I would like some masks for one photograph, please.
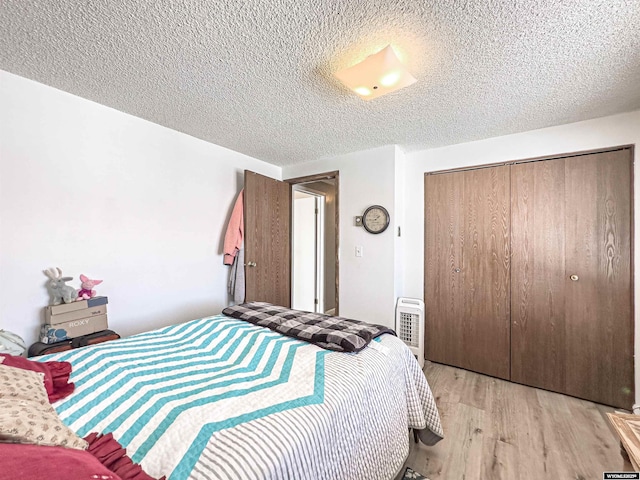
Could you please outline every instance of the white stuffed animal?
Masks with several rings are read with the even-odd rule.
[[[52,298],[52,305],[60,305],[64,300],[64,303],[71,303],[75,301],[78,295],[76,289],[66,285],[65,282],[73,280],[73,277],[62,277],[61,269],[57,267],[56,269],[50,268],[42,272],[50,279],[47,285],[47,287]]]

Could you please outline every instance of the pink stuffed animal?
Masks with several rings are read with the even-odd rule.
[[[96,295],[96,291],[92,289],[95,286],[101,284],[104,280],[94,280],[90,279],[84,275],[80,275],[81,284],[81,288],[78,292],[78,301],[82,300],[86,300],[92,298]]]

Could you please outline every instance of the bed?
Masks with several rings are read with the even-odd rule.
[[[40,357],[39,361],[69,361],[73,368],[71,380],[77,385],[73,394],[53,404],[62,421],[82,437],[91,432],[112,432],[131,457],[154,477],[166,475],[169,480],[196,479],[391,479],[399,472],[409,452],[409,428],[415,429],[424,443],[435,444],[443,435],[437,408],[424,375],[409,349],[393,335],[383,334],[358,353],[333,352],[238,319],[217,315],[93,346]]]

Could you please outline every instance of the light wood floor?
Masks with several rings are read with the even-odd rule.
[[[433,447],[413,444],[406,465],[434,480],[485,480],[504,479],[515,480],[572,479],[579,480],[602,479],[603,471],[632,471],[631,465],[621,454],[619,441],[608,423],[605,412],[614,412],[613,408],[551,392],[516,384],[452,367],[426,362],[424,370],[438,405],[446,438]]]

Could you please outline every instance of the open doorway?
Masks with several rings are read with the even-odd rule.
[[[324,288],[324,233],[325,193],[313,190],[305,185],[293,185],[292,212],[293,217],[292,230],[292,308],[302,310],[323,313],[325,309]]]
[[[338,241],[339,237],[338,186],[338,171],[329,173],[287,180],[292,186],[291,267],[291,306],[295,309],[338,315]]]

